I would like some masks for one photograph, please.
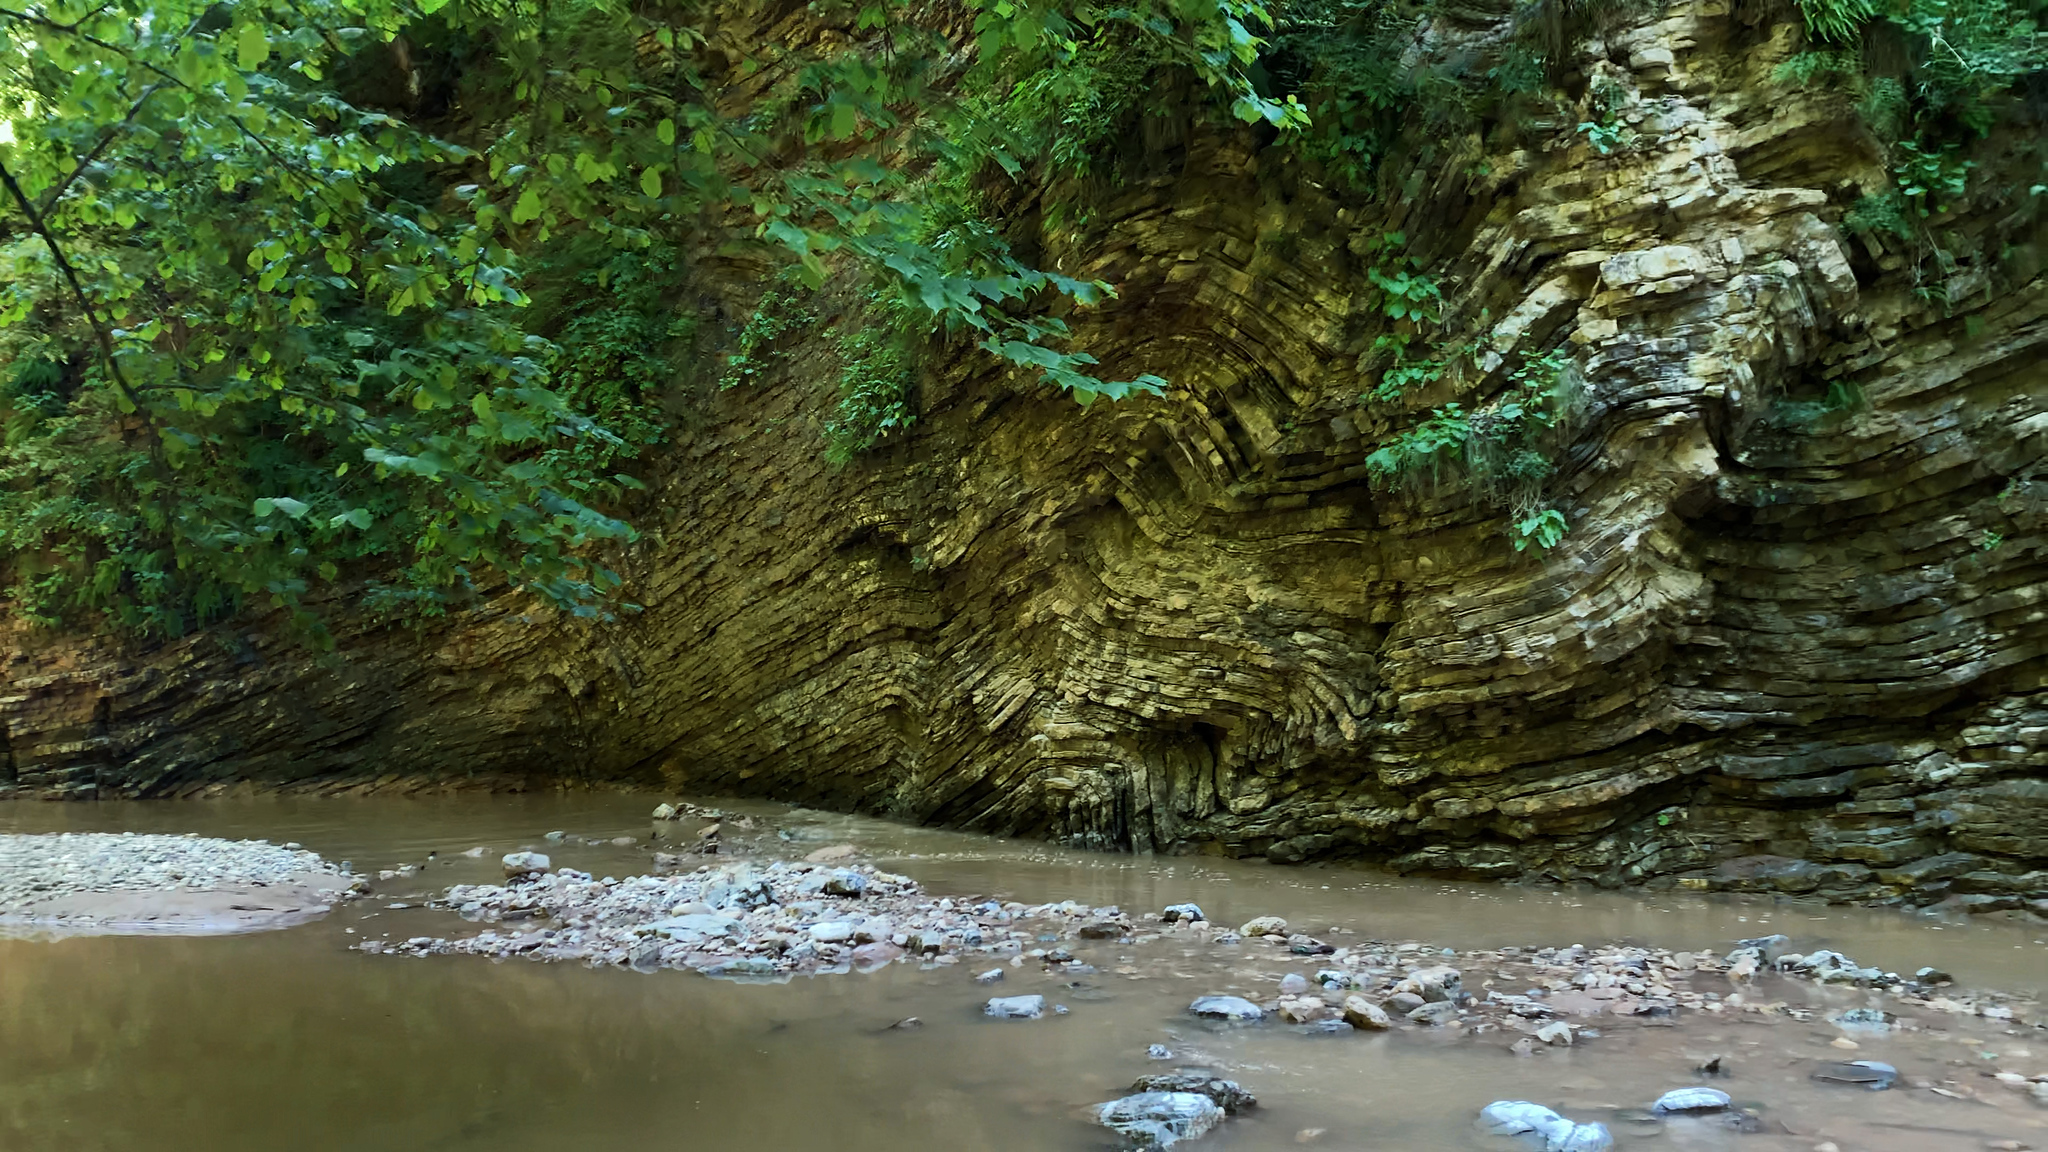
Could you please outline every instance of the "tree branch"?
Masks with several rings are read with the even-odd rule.
[[[12,173],[0,163],[0,182],[26,216],[31,227],[44,242],[76,300],[94,334],[113,384],[130,407],[139,412],[141,407],[116,358],[111,337],[98,318],[97,313],[76,271],[41,214],[26,195]]]
[[[101,138],[88,153],[79,158],[74,168],[46,197],[40,208],[40,214],[46,217],[68,189],[136,117],[151,97],[163,87],[164,82],[160,81],[144,91],[121,122],[108,128]]]

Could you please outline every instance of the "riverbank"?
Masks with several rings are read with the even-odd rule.
[[[224,934],[289,927],[326,913],[338,901],[349,896],[358,878],[300,845],[182,835],[59,833],[42,835],[0,835],[0,932],[55,934],[128,933]]]

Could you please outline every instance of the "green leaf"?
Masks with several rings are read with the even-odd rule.
[[[513,224],[523,224],[538,218],[543,210],[541,201],[536,189],[529,187],[522,191],[515,204],[511,217]]]
[[[639,181],[641,191],[650,198],[660,198],[663,188],[660,173],[656,167],[649,167],[642,170]]]
[[[239,28],[236,38],[236,49],[239,67],[245,71],[252,71],[260,67],[269,57],[269,46],[262,26],[254,23],[246,23]]]
[[[656,124],[656,137],[663,146],[673,146],[677,135],[675,122],[669,118],[663,118]]]

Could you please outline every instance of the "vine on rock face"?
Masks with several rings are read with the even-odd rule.
[[[1534,546],[1544,550],[1560,542],[1569,527],[1563,511],[1544,505],[1545,483],[1557,470],[1551,455],[1559,438],[1570,431],[1583,398],[1583,380],[1562,348],[1525,356],[1508,378],[1508,387],[1494,399],[1472,410],[1456,400],[1437,407],[1422,423],[1389,439],[1366,458],[1366,469],[1377,485],[1433,492],[1453,478],[1462,479],[1480,499],[1507,512],[1510,538],[1518,552]]]

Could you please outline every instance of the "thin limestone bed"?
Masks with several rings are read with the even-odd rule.
[[[180,934],[230,933],[288,926],[318,916],[351,892],[356,879],[315,853],[296,846],[179,835],[120,833],[64,833],[33,835],[0,835],[0,930],[15,934],[54,934],[156,932]]]

